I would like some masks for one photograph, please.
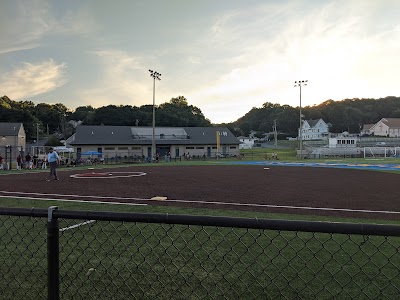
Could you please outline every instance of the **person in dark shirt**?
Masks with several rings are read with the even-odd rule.
[[[21,170],[22,168],[22,158],[20,153],[17,157],[17,170]]]
[[[32,157],[29,152],[25,157],[26,164],[28,169],[32,169]]]

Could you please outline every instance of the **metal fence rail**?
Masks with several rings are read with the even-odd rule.
[[[0,249],[0,299],[44,299],[47,292],[48,299],[396,299],[400,292],[400,226],[387,225],[337,223],[198,216],[155,214],[96,212],[59,210],[51,206],[50,210],[0,208],[0,235],[2,243]],[[47,218],[47,243],[45,237],[46,223],[43,218]],[[3,297],[4,292],[16,297]]]

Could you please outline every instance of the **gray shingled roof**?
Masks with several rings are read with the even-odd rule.
[[[24,124],[20,123],[0,123],[0,135],[3,136],[14,136],[18,135],[18,133],[22,125]]]
[[[363,124],[363,126],[362,130],[368,130],[373,126],[376,124]]]
[[[131,144],[132,139],[131,126],[91,126],[81,125],[76,127],[75,140],[70,145],[104,145],[127,144]]]
[[[189,136],[192,144],[216,144],[216,131],[220,131],[220,144],[241,144],[238,140],[231,132],[228,128],[224,127],[183,127]]]
[[[81,125],[76,127],[75,139],[70,145],[151,145],[152,141],[152,127],[111,126],[97,126]],[[172,145],[170,144],[180,145],[195,144],[193,145],[210,144],[216,144],[216,131],[220,131],[220,144],[233,144],[237,145],[241,142],[225,127],[155,127],[155,138],[157,144]]]
[[[400,118],[384,118],[380,120],[385,123],[385,124],[389,126],[389,128],[400,128]]]
[[[318,121],[322,119],[312,120],[313,119],[309,120],[306,120],[307,124],[308,123],[310,127],[315,127],[315,126],[318,122]]]

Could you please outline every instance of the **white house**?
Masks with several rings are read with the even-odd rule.
[[[254,145],[254,141],[255,139],[253,138],[240,136],[241,137],[238,137],[239,142],[240,140],[239,149],[252,149]]]
[[[360,134],[362,135],[360,136],[370,135],[372,134],[371,129],[375,124],[363,124],[363,129],[362,127]]]
[[[22,152],[20,151],[25,151],[26,145],[26,134],[24,128],[23,123],[6,123],[0,122],[0,155],[8,161],[12,163],[16,160],[17,156]]]
[[[302,140],[319,140],[328,138],[329,134],[329,126],[328,124],[324,122],[324,120],[320,118],[321,119],[313,120],[304,120],[302,124]],[[300,136],[300,131],[299,134]]]
[[[357,147],[358,145],[359,137],[355,135],[349,135],[346,131],[345,133],[339,134],[333,137],[329,137],[329,148],[348,148]]]
[[[396,137],[400,137],[400,118],[383,118],[371,127],[369,131],[375,136]]]

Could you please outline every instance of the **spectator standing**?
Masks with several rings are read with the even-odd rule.
[[[3,159],[2,166],[1,164],[1,169],[5,170],[9,170],[9,165],[6,159]]]
[[[25,157],[26,165],[28,169],[32,169],[32,157],[29,152]]]
[[[60,159],[58,155],[54,150],[52,147],[50,147],[49,152],[47,158],[48,161],[50,166],[50,174],[49,178],[46,179],[46,181],[50,181],[52,176],[54,176],[54,180],[59,180],[59,179],[57,175],[56,168],[60,161]]]
[[[17,170],[21,170],[22,168],[22,158],[20,153],[17,157]]]
[[[47,158],[45,155],[42,160],[42,163],[41,168],[43,169],[47,169]]]
[[[3,158],[0,153],[0,169],[3,169]]]
[[[38,157],[39,156],[35,155],[33,157],[33,167],[35,170],[38,166]]]

